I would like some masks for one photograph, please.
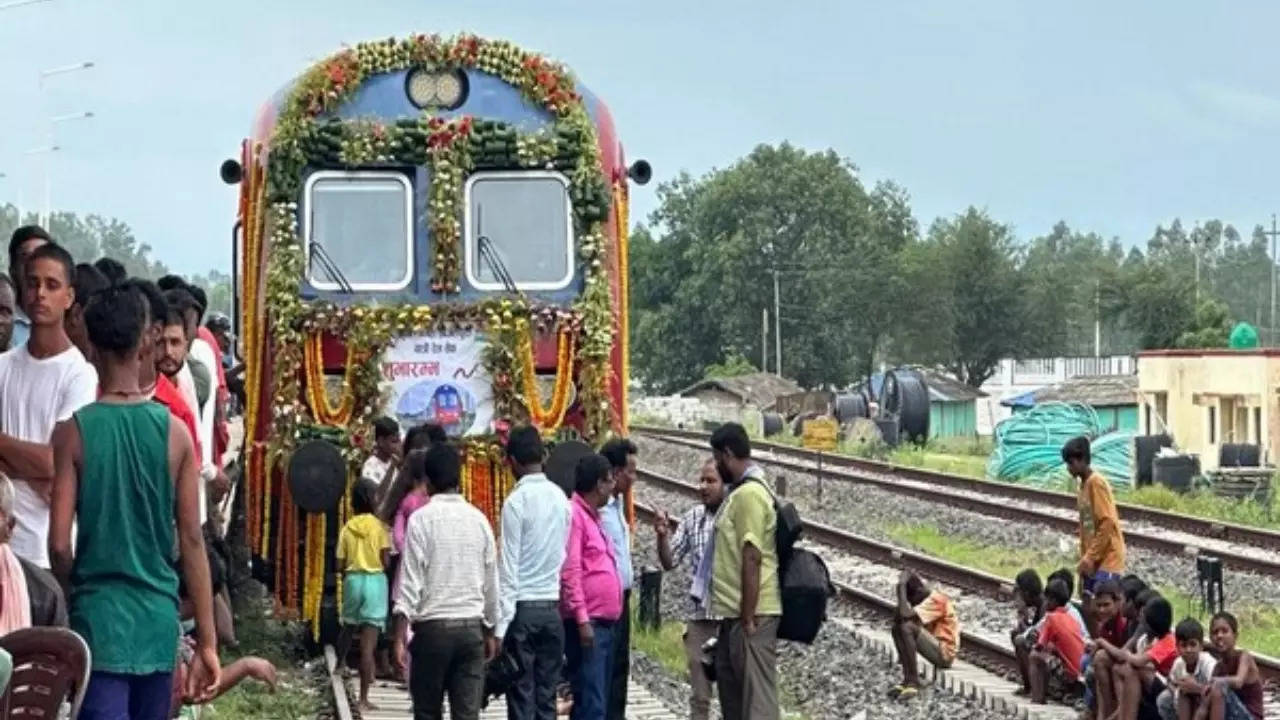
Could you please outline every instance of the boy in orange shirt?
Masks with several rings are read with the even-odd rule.
[[[1092,469],[1090,443],[1086,437],[1081,436],[1068,441],[1062,449],[1062,456],[1070,474],[1080,481],[1077,503],[1079,514],[1080,559],[1077,570],[1080,577],[1086,623],[1091,632],[1096,632],[1096,619],[1094,615],[1092,599],[1093,590],[1096,585],[1107,580],[1120,580],[1124,570],[1125,558],[1125,544],[1110,484],[1104,477]]]
[[[951,667],[958,651],[960,631],[953,600],[941,591],[929,591],[918,577],[906,569],[901,574],[897,589],[898,607],[892,633],[903,669],[903,683],[890,691],[891,696],[906,700],[915,697],[921,686],[918,672],[917,653],[939,669]]]

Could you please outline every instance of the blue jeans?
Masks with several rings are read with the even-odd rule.
[[[600,720],[606,716],[608,692],[612,675],[612,645],[616,634],[614,622],[592,620],[593,644],[588,648],[582,647],[578,625],[572,620],[565,620],[565,643],[566,665],[573,696],[572,720]]]
[[[1095,587],[1104,582],[1110,580],[1119,582],[1124,575],[1121,573],[1115,573],[1098,569],[1091,577],[1083,578],[1081,593],[1082,597],[1088,596],[1092,595]]]
[[[173,672],[162,672],[143,675],[134,675],[97,671],[92,671],[80,715],[81,720],[168,720],[171,708],[173,677]]]

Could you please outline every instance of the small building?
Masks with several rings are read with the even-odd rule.
[[[960,382],[946,375],[930,371],[923,371],[930,395],[930,418],[929,433],[930,439],[966,437],[973,437],[977,435],[977,415],[976,404],[979,399],[986,397],[985,393]]]
[[[1179,449],[1199,455],[1201,469],[1217,469],[1221,446],[1228,443],[1261,445],[1263,458],[1274,460],[1269,450],[1280,442],[1280,396],[1275,389],[1280,386],[1280,348],[1240,350],[1220,349],[1147,351],[1138,355],[1139,431],[1143,435],[1167,432]]]
[[[787,396],[801,392],[802,388],[791,380],[767,373],[754,373],[740,376],[704,378],[680,391],[679,396],[698,400],[708,407],[735,413],[748,408],[760,411],[772,410],[779,396]]]
[[[1001,404],[1012,409],[1014,414],[1026,411],[1038,404],[1053,402],[1076,403],[1092,406],[1098,417],[1099,425],[1104,432],[1114,430],[1139,432],[1138,393],[1138,377],[1131,375],[1099,375],[1075,377],[1041,389],[1025,393],[1003,400]]]
[[[978,400],[978,425],[980,434],[990,435],[997,424],[1012,414],[1012,408],[1005,401],[1079,376],[1133,375],[1136,371],[1136,359],[1128,356],[1077,356],[1072,357],[1005,359],[1001,361],[990,378],[980,387],[989,397]]]

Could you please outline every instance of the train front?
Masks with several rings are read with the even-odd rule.
[[[319,632],[322,609],[339,586],[330,561],[336,530],[349,514],[349,489],[372,445],[372,420],[387,414],[406,426],[437,421],[465,447],[464,494],[494,521],[513,480],[501,460],[500,435],[511,424],[532,423],[550,438],[595,441],[626,429],[627,339],[627,169],[607,109],[558,64],[504,42],[468,37],[417,36],[355,46],[316,64],[263,109],[239,162],[224,165],[224,178],[241,183],[237,265],[240,331],[247,368],[243,503],[246,541],[283,606],[300,610]],[[649,178],[643,161],[630,170],[638,182]]]

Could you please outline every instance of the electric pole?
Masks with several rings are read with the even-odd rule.
[[[782,341],[781,330],[779,274],[775,265],[773,273],[774,309],[775,331],[775,374],[779,377],[783,377],[782,368]]]
[[[767,365],[768,353],[768,343],[767,338],[768,334],[769,312],[767,308],[762,308],[762,334],[761,357],[761,364],[760,368],[761,372],[767,373],[768,369]]]
[[[1263,232],[1271,239],[1271,250],[1269,274],[1270,292],[1269,344],[1276,345],[1277,281],[1276,275],[1277,253],[1277,238],[1280,234],[1277,228],[1277,217],[1274,212],[1271,217],[1271,232]]]

